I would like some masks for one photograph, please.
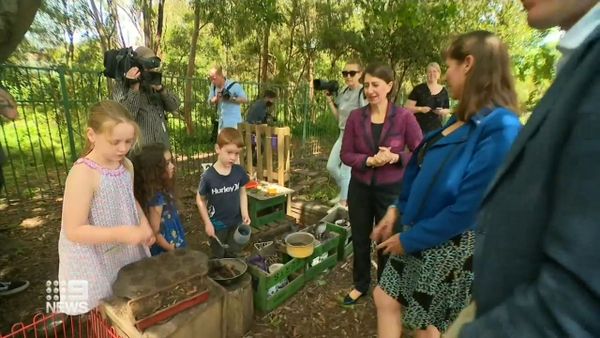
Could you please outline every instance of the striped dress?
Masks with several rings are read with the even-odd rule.
[[[141,131],[141,145],[156,143],[162,143],[169,148],[169,138],[167,126],[166,112],[175,112],[178,108],[180,103],[178,98],[165,87],[160,93],[151,94],[141,89],[137,91],[132,90],[122,82],[116,82],[113,99],[124,105],[130,113],[132,117],[140,127]]]
[[[112,296],[112,285],[115,281],[118,272],[123,266],[149,256],[148,248],[141,245],[130,245],[113,243],[90,245],[79,244],[71,241],[66,237],[63,224],[61,228],[58,247],[59,253],[59,282],[61,286],[61,301],[69,301],[70,295],[63,292],[63,287],[72,281],[87,281],[87,309],[74,309],[66,306],[60,311],[72,315],[76,315],[89,311],[98,305],[101,299]],[[101,227],[112,227],[130,224],[140,224],[133,193],[132,177],[129,171],[122,165],[117,169],[107,169],[86,158],[81,158],[74,165],[85,165],[97,171],[101,174],[100,184],[92,199],[89,214],[89,224]]]

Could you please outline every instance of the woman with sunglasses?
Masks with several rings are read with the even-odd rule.
[[[442,127],[442,120],[446,115],[450,113],[449,106],[449,98],[448,93],[444,86],[438,83],[441,73],[441,69],[438,63],[432,62],[427,67],[427,81],[416,86],[411,92],[404,106],[414,113],[423,133],[426,134],[431,131],[436,130]]]
[[[361,64],[355,60],[349,60],[346,64],[343,71],[341,72],[345,82],[345,86],[340,90],[334,100],[332,93],[326,92],[328,104],[332,112],[338,121],[340,131],[339,136],[332,149],[327,164],[327,169],[336,182],[339,187],[340,191],[339,195],[333,201],[343,207],[347,207],[348,184],[349,186],[351,168],[343,164],[340,158],[341,144],[347,118],[352,110],[362,107],[366,104],[362,86],[359,80],[362,74]]]

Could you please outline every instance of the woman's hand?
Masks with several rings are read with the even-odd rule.
[[[388,209],[385,215],[380,221],[374,229],[371,235],[371,239],[378,243],[382,242],[392,236],[394,226],[396,222],[398,217],[397,208],[392,207]]]
[[[404,249],[400,240],[400,234],[395,234],[383,242],[379,244],[375,247],[379,250],[383,250],[383,254],[392,254],[400,256],[400,255],[404,255]]]
[[[380,156],[375,155],[367,158],[367,166],[372,167],[380,167],[388,163]]]
[[[375,156],[377,157],[385,164],[393,164],[398,162],[400,158],[399,154],[392,153],[391,151],[391,147],[379,147],[379,151],[377,155]]]

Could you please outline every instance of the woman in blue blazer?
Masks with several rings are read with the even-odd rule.
[[[444,128],[429,133],[415,151],[406,169],[401,194],[374,231],[372,237],[385,252],[393,254],[386,265],[381,279],[374,293],[378,316],[379,337],[400,337],[402,326],[417,329],[417,337],[435,337],[445,330],[469,301],[473,277],[472,268],[475,217],[486,188],[511,146],[521,127],[515,111],[518,104],[507,49],[499,39],[490,32],[476,31],[459,36],[448,49],[446,59],[448,69],[446,75],[453,98],[460,101],[454,115]],[[393,229],[399,218],[402,228]]]

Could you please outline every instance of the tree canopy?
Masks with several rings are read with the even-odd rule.
[[[424,78],[426,65],[434,60],[443,65],[442,51],[454,35],[476,29],[489,30],[499,35],[510,48],[521,101],[525,110],[535,104],[552,77],[557,53],[545,43],[550,32],[536,32],[528,27],[519,0],[246,0],[86,0],[46,0],[26,38],[8,62],[25,65],[53,65],[62,64],[79,69],[102,69],[103,51],[128,45],[145,45],[155,50],[164,62],[163,71],[186,78],[205,77],[211,64],[220,63],[236,80],[291,86],[311,82],[316,78],[339,78],[339,71],[347,58],[358,57],[365,63],[376,60],[388,63],[396,69],[399,88],[398,99]]]

